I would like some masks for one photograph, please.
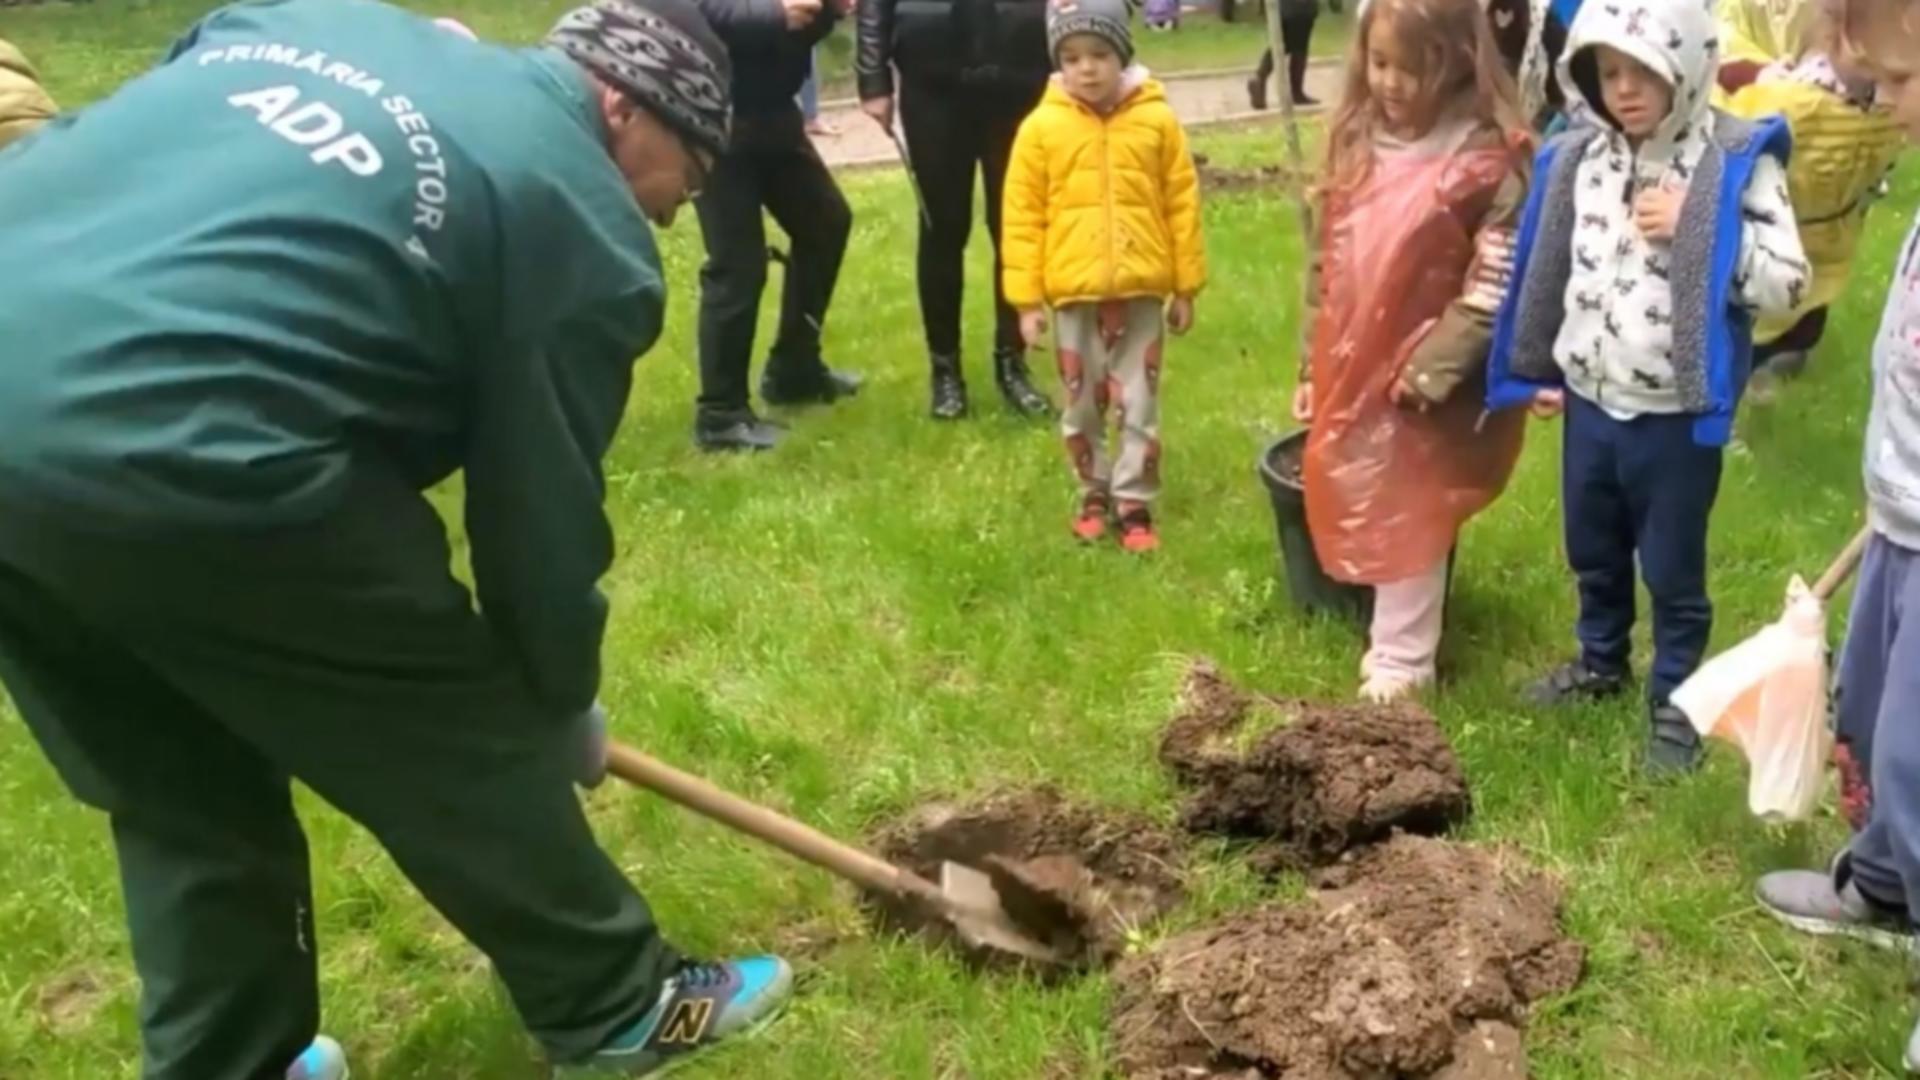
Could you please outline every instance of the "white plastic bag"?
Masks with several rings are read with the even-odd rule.
[[[1749,807],[1754,814],[1770,822],[1803,821],[1813,813],[1821,795],[1833,742],[1827,719],[1828,674],[1824,605],[1798,576],[1790,583],[1783,617],[1740,645],[1708,662],[1673,695],[1673,703],[1685,713],[1703,736],[1717,737],[1741,747],[1750,764]]]

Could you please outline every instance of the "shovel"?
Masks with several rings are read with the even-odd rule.
[[[943,863],[939,886],[905,869],[886,862],[866,852],[834,840],[805,825],[741,798],[615,741],[607,749],[608,772],[734,830],[744,833],[869,891],[903,901],[950,925],[967,945],[1041,967],[1061,965],[1066,959],[1058,950],[1033,938],[1009,916],[991,879],[979,870],[952,862]]]
[[[914,193],[922,222],[928,229],[932,228],[932,219],[921,187],[910,157],[904,135],[900,129],[890,123],[887,127],[887,132],[895,147]]]

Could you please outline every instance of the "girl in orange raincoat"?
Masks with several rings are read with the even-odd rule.
[[[1525,193],[1524,121],[1513,85],[1476,0],[1374,0],[1362,13],[1348,65],[1348,85],[1329,132],[1317,312],[1294,414],[1312,426],[1303,464],[1308,523],[1321,564],[1337,580],[1375,587],[1375,603],[1361,695],[1380,703],[1402,698],[1433,682],[1453,550],[1462,524],[1502,492],[1522,446],[1521,418],[1511,415],[1481,416],[1481,381],[1494,318],[1504,291],[1505,251]]]

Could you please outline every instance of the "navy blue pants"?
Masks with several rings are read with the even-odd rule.
[[[1636,617],[1636,559],[1652,600],[1655,655],[1649,679],[1649,698],[1660,703],[1701,664],[1712,629],[1712,607],[1707,591],[1707,541],[1710,513],[1717,496],[1722,470],[1722,450],[1695,444],[1692,415],[1649,415],[1622,422],[1571,392],[1564,425],[1563,506],[1566,549],[1579,586],[1580,610],[1577,632],[1586,664],[1595,672],[1626,675],[1630,668],[1631,633]]]
[[[1920,910],[1920,622],[1911,617],[1920,612],[1920,553],[1903,548],[1876,534],[1867,553],[1856,590],[1840,667],[1839,742],[1871,783],[1871,798],[1865,806],[1865,828],[1853,839],[1850,855],[1856,883],[1872,898],[1890,906]],[[1849,802],[1862,793],[1846,791]]]

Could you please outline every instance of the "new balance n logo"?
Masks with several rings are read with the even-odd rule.
[[[713,998],[703,998],[677,1000],[663,1027],[657,1042],[663,1045],[676,1044],[690,1046],[698,1044],[708,1027],[714,1005]]]

